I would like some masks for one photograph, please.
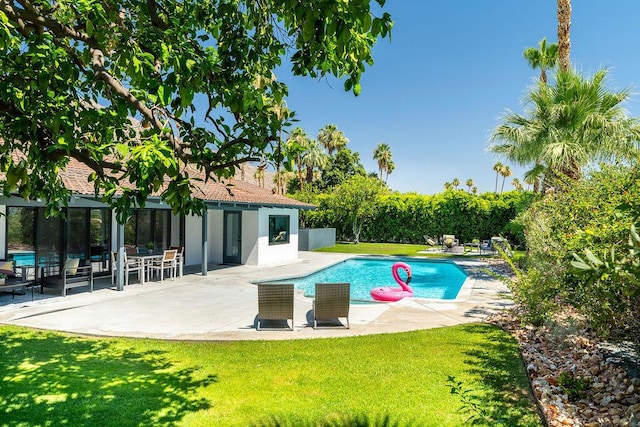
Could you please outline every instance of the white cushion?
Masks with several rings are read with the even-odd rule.
[[[77,274],[77,269],[79,265],[80,260],[76,258],[77,259],[68,259],[65,263],[65,269],[69,269],[69,274],[73,275]]]

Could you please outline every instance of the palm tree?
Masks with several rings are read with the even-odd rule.
[[[530,186],[533,185],[534,185],[534,193],[536,192],[535,188],[535,184],[539,182],[539,181],[536,177],[532,177],[525,174],[524,178],[523,180],[526,185],[527,183],[527,191],[528,191]]]
[[[260,165],[259,165],[254,173],[253,177],[258,181],[259,186],[264,188],[265,182],[264,180],[265,176],[265,166],[267,165],[262,164]]]
[[[511,183],[516,190],[521,191],[523,190],[523,186],[518,178],[514,178]]]
[[[500,172],[500,175],[502,175],[503,179],[500,193],[504,192],[503,191],[506,178],[512,175],[512,171],[510,167],[508,165],[504,165]]]
[[[332,124],[328,124],[322,129],[320,131],[317,137],[317,139],[328,152],[330,157],[332,155],[334,150],[339,151],[346,146],[349,141],[346,137],[343,132],[338,130],[336,125]]]
[[[279,134],[275,151],[273,154],[273,162],[275,165],[276,171],[275,178],[278,180],[275,182],[278,194],[284,194],[284,186],[281,181],[282,176],[281,171],[281,167],[285,157],[283,152],[282,133],[284,123],[290,116],[290,112],[283,100],[283,103],[272,106],[276,116],[280,123]]]
[[[470,178],[468,179],[467,180],[465,185],[468,187],[468,193],[470,193],[473,186],[475,186],[474,180]]]
[[[570,37],[571,15],[572,11],[571,4],[571,0],[557,0],[558,37],[558,61],[559,69],[563,72],[570,72]]]
[[[477,186],[473,186],[471,190],[471,191],[474,195],[477,194],[478,190]]]
[[[382,175],[383,171],[388,171],[388,166],[392,161],[392,157],[391,150],[388,144],[384,143],[379,143],[375,149],[373,153],[373,159],[377,161],[379,169],[379,178],[382,182]]]
[[[557,63],[558,53],[558,45],[554,43],[547,46],[545,37],[539,44],[539,49],[533,48],[529,48],[525,50],[524,55],[525,58],[533,69],[540,69],[540,84],[547,85],[547,77],[546,70],[555,68]],[[534,193],[538,193],[540,186],[540,178],[545,169],[537,160],[534,167],[531,171],[535,177],[534,188]]]
[[[524,57],[533,69],[540,69],[540,82],[547,84],[547,76],[546,71],[549,69],[554,69],[556,66],[558,54],[558,45],[554,43],[547,45],[545,37],[539,43],[539,48],[537,49],[533,47],[527,48],[524,52]]]
[[[294,158],[297,167],[299,186],[299,190],[302,191],[303,185],[302,173],[303,167],[303,156],[310,144],[310,140],[305,131],[301,127],[296,127],[291,132],[285,144],[289,157]]]
[[[453,189],[453,186],[451,182],[445,182],[444,186],[445,190],[448,190],[446,191]]]
[[[391,174],[395,169],[395,163],[392,161],[391,160],[387,166],[386,171],[385,184],[387,183],[389,174]]]
[[[323,148],[317,140],[309,140],[305,153],[303,154],[302,161],[306,168],[306,182],[309,183],[313,181],[314,175],[314,168],[324,168],[328,162],[328,157]]]
[[[452,183],[453,188],[457,190],[457,189],[460,184],[460,180],[457,178],[455,178],[453,179],[451,185]]]
[[[504,166],[501,162],[496,162],[493,167],[493,169],[496,173],[495,187],[495,191],[493,192],[497,193],[498,180],[498,176]]]
[[[574,71],[557,71],[554,85],[540,85],[526,95],[527,107],[524,114],[508,112],[493,133],[490,150],[519,165],[535,167],[526,176],[543,176],[547,179],[559,178],[564,175],[573,180],[580,179],[583,167],[593,161],[635,157],[637,150],[637,143],[640,139],[640,122],[634,118],[628,118],[621,105],[629,96],[629,90],[614,92],[606,90],[604,82],[606,71],[600,70],[590,80]]]

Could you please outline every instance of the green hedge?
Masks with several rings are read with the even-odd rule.
[[[380,196],[375,216],[364,223],[360,241],[411,243],[424,243],[424,235],[436,237],[445,234],[455,234],[461,243],[477,239],[484,240],[496,235],[503,235],[516,244],[523,244],[523,233],[509,223],[514,217],[531,203],[532,194],[514,191],[501,194],[489,193],[478,195],[470,194],[462,190],[450,190],[434,195],[420,195],[412,193],[405,194],[395,193]],[[351,225],[343,220],[340,215],[330,209],[332,194],[324,194],[313,196],[306,194],[297,198],[317,205],[318,209],[314,211],[306,211],[301,214],[301,226],[312,228],[335,227],[338,240],[348,240],[352,238]]]

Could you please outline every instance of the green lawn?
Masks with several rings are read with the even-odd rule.
[[[245,426],[378,425],[461,426],[470,414],[462,411],[460,397],[451,394],[446,378],[453,376],[478,395],[477,402],[495,419],[509,426],[542,426],[532,401],[524,368],[515,339],[498,328],[483,323],[414,332],[333,339],[277,341],[188,342],[80,337],[0,325],[0,373],[0,424],[8,426],[174,426]]]
[[[431,255],[420,254],[417,252],[425,250],[428,246],[424,244],[409,244],[387,243],[361,243],[357,244],[351,243],[336,243],[336,245],[331,247],[317,249],[314,251],[321,252],[348,253],[361,254],[384,255],[409,256],[430,256]],[[434,256],[443,257],[442,253],[434,254]]]

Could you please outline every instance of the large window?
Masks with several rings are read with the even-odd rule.
[[[269,245],[284,244],[289,243],[290,220],[290,216],[280,215],[270,215],[269,218]]]
[[[156,210],[146,209],[144,210],[136,210],[125,225],[125,245],[130,249],[136,248],[140,251],[161,251],[167,247],[170,235],[170,211],[166,210]]]
[[[17,266],[26,265],[35,265],[35,213],[37,211],[33,208],[13,207],[8,207],[7,212],[7,258],[11,258],[15,260]]]

